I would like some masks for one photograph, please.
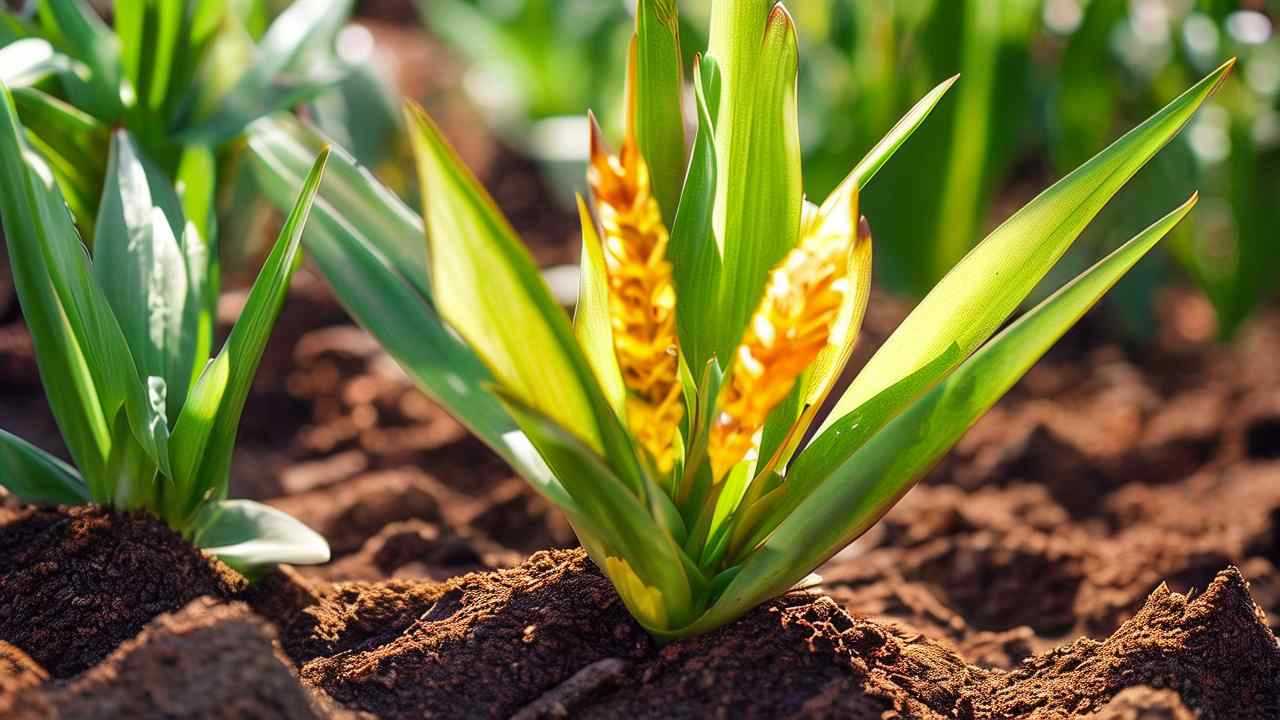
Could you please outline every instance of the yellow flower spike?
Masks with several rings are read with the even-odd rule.
[[[670,472],[674,462],[674,438],[684,411],[678,372],[678,348],[672,268],[665,255],[669,237],[658,203],[652,195],[648,168],[630,130],[619,155],[611,155],[603,146],[600,129],[591,117],[591,157],[587,175],[601,221],[614,349],[628,394],[626,401],[627,426],[653,458],[659,472]]]
[[[799,243],[770,274],[765,293],[736,352],[730,378],[719,399],[708,448],[714,478],[718,482],[757,445],[759,434],[771,410],[789,394],[798,378],[828,344],[829,336],[848,291],[847,271],[851,238],[847,235],[807,231]],[[801,224],[806,230],[815,224],[807,221]]]

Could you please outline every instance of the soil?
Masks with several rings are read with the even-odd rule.
[[[0,640],[21,649],[55,678],[69,678],[98,663],[121,643],[133,637],[156,615],[173,610],[202,595],[229,597],[244,585],[243,579],[222,565],[212,562],[166,526],[147,517],[117,514],[93,507],[41,509],[29,508],[9,513],[0,526]]]
[[[272,503],[326,535],[335,561],[319,568],[281,568],[251,586],[150,518],[91,508],[30,508],[0,497],[0,717],[607,718],[721,717],[1178,720],[1280,718],[1280,451],[1280,309],[1265,309],[1230,345],[1217,345],[1205,301],[1180,290],[1162,296],[1155,343],[1132,346],[1095,313],[1088,316],[873,530],[822,568],[817,591],[789,594],[706,636],[659,647],[630,619],[611,587],[579,550],[564,519],[418,390],[366,334],[354,327],[316,275],[299,272],[250,396],[233,469],[232,494]],[[572,261],[578,245],[571,215],[558,211],[528,162],[481,134],[472,112],[449,105],[445,123],[546,264]],[[0,425],[65,456],[40,386],[28,336],[0,271]],[[373,24],[375,31],[420,51],[429,62],[405,63],[417,96],[442,101],[458,93],[446,53],[404,28]],[[910,308],[877,292],[853,366],[861,365]],[[219,309],[224,332],[243,301],[233,288]]]

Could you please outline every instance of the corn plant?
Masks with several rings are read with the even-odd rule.
[[[713,3],[709,46],[691,74],[698,126],[684,163],[683,84],[676,5],[670,0],[640,0],[630,58],[627,129],[618,153],[594,130],[588,179],[595,213],[580,199],[583,245],[580,302],[571,321],[556,304],[512,228],[423,111],[407,111],[425,205],[421,221],[339,152],[305,242],[349,312],[373,332],[420,386],[493,448],[568,517],[580,540],[640,624],[663,640],[709,631],[794,586],[867,529],[1113,284],[1192,209],[1194,196],[997,334],[998,330],[1118,189],[1184,125],[1231,68],[1223,66],[1027,205],[967,254],[907,318],[818,421],[850,356],[868,298],[872,235],[857,206],[861,192],[954,83],[949,79],[922,98],[821,204],[803,198],[796,93],[797,44],[792,19],[782,5],[766,0]],[[321,135],[282,117],[254,124],[248,143],[264,188],[279,206]],[[406,239],[425,231],[426,247]]]
[[[13,276],[51,408],[74,463],[74,468],[11,434],[0,431],[0,485],[27,502],[72,504],[97,503],[125,511],[148,511],[199,546],[248,574],[274,562],[311,563],[328,561],[326,541],[291,517],[257,502],[227,499],[233,446],[250,385],[300,255],[301,235],[325,166],[325,152],[314,163],[274,247],[222,349],[212,357],[202,319],[213,315],[203,247],[172,186],[149,174],[128,132],[113,131],[92,256],[88,254],[47,162],[27,144],[12,93],[0,83],[0,208]]]

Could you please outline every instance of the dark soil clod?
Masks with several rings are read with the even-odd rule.
[[[174,611],[201,595],[228,597],[241,589],[244,579],[205,555],[156,519],[140,515],[124,515],[93,507],[28,509],[0,524],[0,639],[21,649],[57,678],[68,678],[98,663],[123,642],[135,636],[147,622],[161,613]]]

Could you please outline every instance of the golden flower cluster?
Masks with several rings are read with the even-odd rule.
[[[609,308],[615,353],[628,393],[626,403],[627,422],[631,432],[652,456],[660,472],[669,472],[674,462],[674,437],[683,414],[682,388],[679,381],[675,291],[672,278],[672,268],[665,255],[669,237],[658,204],[651,192],[649,170],[630,132],[619,155],[611,155],[602,146],[599,128],[593,123],[588,181],[595,199],[603,233],[603,249],[608,282]]]
[[[848,287],[847,276],[851,237],[843,233],[804,232],[800,242],[771,273],[761,302],[746,329],[741,343],[736,350],[729,382],[721,392],[711,430],[708,451],[714,478],[719,481],[754,448],[770,411],[786,397],[801,374],[827,345],[831,328],[838,315]],[[806,231],[816,224],[804,222]]]

